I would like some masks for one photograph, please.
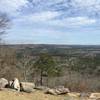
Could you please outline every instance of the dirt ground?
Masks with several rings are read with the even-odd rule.
[[[37,91],[37,90],[32,93],[28,93],[18,92],[10,90],[4,90],[0,91],[0,100],[88,100],[84,98],[82,99],[78,97],[71,97],[67,95],[60,95],[58,96],[57,94],[57,96],[46,94],[45,95],[43,91]]]

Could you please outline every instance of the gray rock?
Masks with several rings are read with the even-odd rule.
[[[60,87],[56,88],[55,90],[58,95],[65,94],[70,92],[68,88]]]
[[[100,100],[100,93],[91,93],[89,97],[91,99]]]
[[[13,81],[9,81],[8,88],[13,88]]]
[[[22,82],[20,83],[21,91],[29,93],[34,92],[35,84],[30,82]]]
[[[5,88],[8,84],[8,80],[4,78],[0,78],[0,89],[1,89]]]
[[[48,88],[44,93],[46,94],[57,95],[56,91],[54,90],[56,89],[52,89]]]
[[[52,89],[48,88],[45,92],[46,94],[59,95],[65,94],[70,92],[68,88],[60,87],[56,87],[58,88]]]
[[[13,79],[13,80],[9,82],[9,84],[11,88],[16,90],[19,91],[20,91],[20,83],[18,79],[16,78]]]

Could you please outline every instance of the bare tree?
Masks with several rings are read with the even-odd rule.
[[[6,33],[6,31],[9,27],[9,23],[10,21],[7,15],[8,14],[2,13],[0,11],[0,42],[2,38],[2,35]]]
[[[16,66],[20,71],[21,69],[21,71],[23,75],[24,81],[27,81],[25,82],[29,81],[29,78],[30,76],[33,72],[33,67],[34,61],[32,57],[24,54],[21,54],[20,57],[17,57],[18,63],[17,62]]]

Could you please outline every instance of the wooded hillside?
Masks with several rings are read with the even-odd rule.
[[[11,79],[14,77],[18,77],[20,80],[27,81],[33,81],[37,84],[35,85],[43,85],[47,86],[52,87],[59,85],[63,85],[74,91],[99,91],[100,89],[100,60],[100,46],[83,46],[63,45],[30,45],[26,44],[28,45],[1,45],[0,48],[0,77],[4,77],[10,80]]]

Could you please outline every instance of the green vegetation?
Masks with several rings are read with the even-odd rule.
[[[60,69],[57,65],[52,56],[46,53],[41,53],[43,54],[40,54],[39,58],[37,60],[34,65],[35,66],[35,70],[36,68],[40,73],[40,82],[42,86],[43,84],[42,79],[43,81],[43,76],[50,77],[51,76],[58,75],[60,73]]]

